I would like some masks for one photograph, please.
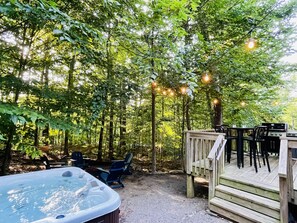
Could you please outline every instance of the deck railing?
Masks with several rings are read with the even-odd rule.
[[[202,130],[198,131],[190,130],[185,133],[186,135],[186,162],[187,184],[187,197],[194,197],[194,181],[193,177],[196,176],[206,177],[209,172],[209,161],[208,156],[214,145],[216,140],[217,140],[218,136],[222,136],[219,138],[224,138],[224,134],[211,131],[207,130]]]
[[[186,170],[187,174],[192,174],[198,176],[206,176],[205,167],[208,167],[208,160],[207,158],[219,134],[220,133],[210,132],[205,130],[197,131],[191,130],[186,132]]]
[[[282,137],[281,140],[279,158],[279,167],[278,172],[279,178],[280,200],[280,208],[281,206],[280,215],[280,219],[282,223],[287,223],[288,221],[288,202],[293,202],[295,201],[295,197],[293,185],[293,167],[292,152],[292,148],[297,148],[297,139],[292,138],[288,137]]]

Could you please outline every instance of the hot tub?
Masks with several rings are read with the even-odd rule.
[[[87,222],[92,223],[99,222],[101,223],[106,222],[119,223],[119,207],[121,202],[118,193],[113,190],[91,175],[79,168],[75,167],[67,167],[65,168],[60,168],[33,172],[0,177],[0,222],[23,223],[31,222],[38,223],[78,223]]]

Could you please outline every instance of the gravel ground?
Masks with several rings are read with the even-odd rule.
[[[126,188],[116,189],[120,196],[122,203],[120,207],[120,223],[171,223],[175,222],[196,223],[225,223],[229,221],[209,212],[207,205],[207,187],[200,182],[195,188],[197,189],[195,198],[186,198],[186,175],[181,173],[177,174],[162,173],[154,175],[146,174],[134,174],[126,177],[123,181]]]

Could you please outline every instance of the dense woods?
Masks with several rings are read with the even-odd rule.
[[[102,1],[84,0],[54,1],[48,0],[0,1],[0,145],[1,173],[5,174],[9,166],[12,150],[18,150],[36,160],[42,153],[40,147],[50,145],[52,150],[60,154],[68,155],[74,150],[82,150],[95,159],[100,160],[121,157],[128,151],[132,151],[139,157],[145,156],[153,161],[152,171],[155,172],[155,162],[168,159],[180,159],[183,155],[183,131],[187,129],[208,129],[223,123],[252,126],[265,121],[274,122],[286,120],[292,125],[294,118],[292,114],[296,100],[289,95],[294,79],[295,66],[283,63],[280,58],[293,53],[292,45],[296,40],[294,32],[296,28],[292,20],[296,12],[297,1],[263,0],[238,1],[224,0],[107,0]],[[247,45],[249,39],[255,41],[255,48],[251,49]]]

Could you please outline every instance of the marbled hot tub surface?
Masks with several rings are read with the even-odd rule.
[[[121,203],[119,195],[113,190],[91,175],[79,168],[73,167],[67,167],[21,174],[12,175],[0,177],[0,222],[11,223],[44,222],[64,222],[79,223],[93,220],[117,211]]]

